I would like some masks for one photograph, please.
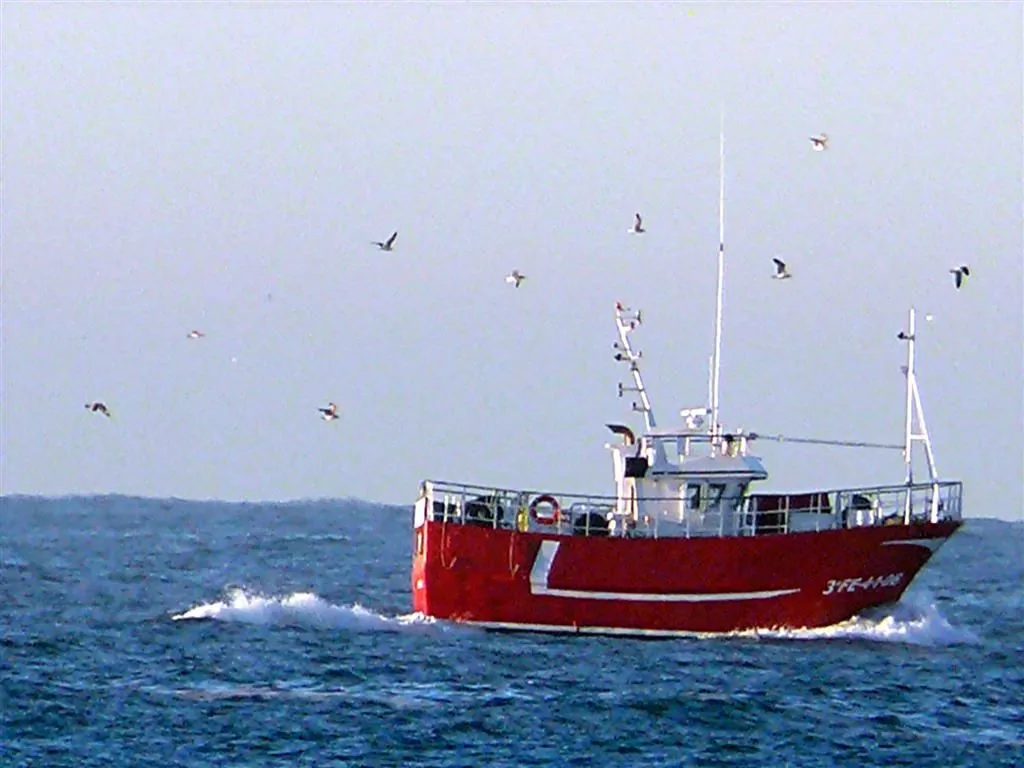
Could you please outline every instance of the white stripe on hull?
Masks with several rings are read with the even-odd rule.
[[[540,589],[531,589],[532,594],[556,597],[598,600],[616,600],[634,602],[684,602],[691,603],[760,600],[798,593],[800,589],[789,589],[747,592],[711,593],[652,593],[606,592],[544,588]]]
[[[548,584],[549,575],[561,542],[546,540],[541,543],[530,574],[530,588],[532,594],[576,599],[605,600],[616,600],[632,602],[686,602],[690,603],[738,601],[767,599],[797,593],[799,588],[744,592],[710,593],[654,593],[608,592],[551,588]]]

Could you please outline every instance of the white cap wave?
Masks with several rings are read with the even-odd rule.
[[[898,603],[881,609],[870,615],[856,616],[838,624],[823,628],[792,630],[759,630],[753,633],[759,637],[799,640],[821,640],[850,639],[921,646],[941,646],[979,643],[978,637],[968,629],[954,626],[941,614],[932,599],[926,594],[905,595]]]
[[[356,603],[350,606],[337,606],[312,593],[297,592],[284,596],[266,596],[236,588],[229,591],[223,600],[199,604],[181,613],[171,616],[172,620],[212,620],[262,625],[307,626],[337,628],[361,631],[400,631],[408,627],[434,623],[432,619],[417,613],[394,617],[379,614]]]

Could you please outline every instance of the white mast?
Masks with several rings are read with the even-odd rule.
[[[908,332],[899,334],[899,338],[907,342],[906,385],[904,441],[903,449],[906,472],[906,481],[908,488],[905,507],[905,522],[909,525],[911,513],[911,500],[910,487],[913,483],[912,452],[913,442],[920,442],[924,445],[932,491],[930,518],[935,523],[938,518],[938,503],[939,489],[937,480],[938,475],[917,384],[915,368],[916,316],[915,308],[911,307],[909,311],[909,325]]]
[[[711,375],[711,401],[710,405],[711,413],[711,433],[714,438],[720,434],[719,411],[719,392],[723,291],[724,267],[724,199],[725,189],[724,166],[724,111],[721,118],[720,135],[720,163],[719,238],[717,281],[717,292],[714,347]],[[713,451],[717,450],[717,441],[712,440]]]
[[[914,379],[916,318],[913,306],[909,313],[908,332],[904,335],[907,343],[905,410],[904,445],[903,451],[905,466],[905,482],[910,486],[913,482],[912,450],[913,442],[913,401]]]

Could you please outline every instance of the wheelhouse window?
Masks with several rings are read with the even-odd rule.
[[[743,505],[748,486],[744,483],[735,487],[734,495],[727,499],[727,503],[735,510],[740,510]]]
[[[698,510],[701,508],[702,494],[702,484],[690,484],[687,488],[687,508],[691,510]]]
[[[707,504],[709,508],[718,507],[722,500],[727,487],[725,484],[709,484],[708,489],[708,493]]]

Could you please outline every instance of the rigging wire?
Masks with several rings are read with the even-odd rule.
[[[750,440],[771,440],[779,442],[826,445],[844,447],[875,448],[879,449],[904,450],[903,444],[880,443],[863,441],[831,440],[824,439],[792,437],[781,435],[766,435],[758,433],[749,433],[744,436]]]

